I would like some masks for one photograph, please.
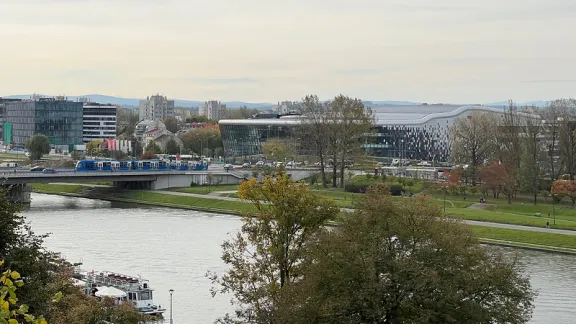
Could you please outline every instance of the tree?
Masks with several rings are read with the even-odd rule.
[[[168,117],[162,121],[166,127],[167,130],[173,133],[177,133],[179,128],[178,125],[178,120],[174,117]]]
[[[518,188],[516,180],[512,172],[502,163],[492,163],[494,164],[482,166],[478,172],[479,179],[484,182],[484,186],[488,189],[493,191],[493,198],[498,199],[501,192],[505,194],[510,204]]]
[[[40,134],[34,135],[26,141],[25,145],[26,149],[30,152],[30,158],[33,160],[40,160],[44,154],[48,154],[51,149],[49,140],[47,136]]]
[[[299,128],[300,132],[299,136],[302,140],[302,146],[306,149],[307,153],[318,157],[321,171],[322,181],[323,187],[327,187],[327,178],[325,170],[329,153],[329,145],[330,141],[328,136],[330,129],[327,119],[326,112],[329,110],[327,104],[321,103],[316,95],[308,95],[302,99],[301,106],[301,111],[303,117]]]
[[[180,148],[176,142],[172,137],[167,143],[166,146],[166,153],[169,154],[176,154],[180,153]]]
[[[304,184],[291,181],[285,173],[274,179],[267,177],[262,184],[258,184],[254,178],[239,184],[238,196],[253,203],[254,211],[244,215],[241,231],[232,239],[224,242],[222,260],[231,267],[226,274],[220,277],[214,274],[211,275],[214,284],[213,293],[233,293],[237,319],[258,323],[271,323],[277,308],[277,303],[283,289],[299,280],[302,275],[301,268],[308,242],[322,231],[327,221],[335,218],[339,211],[331,202],[312,193]],[[232,318],[228,315],[222,320],[232,322]]]
[[[537,204],[537,197],[540,190],[540,182],[542,173],[541,166],[541,154],[543,150],[541,142],[542,128],[540,124],[540,119],[536,120],[529,118],[525,118],[522,142],[522,150],[520,162],[520,167],[518,172],[521,187],[524,191],[529,192],[533,195],[534,204]]]
[[[71,154],[72,161],[73,160],[80,160],[84,159],[84,155],[81,152],[77,151],[73,151]]]
[[[41,316],[37,318],[34,316],[28,313],[29,306],[23,303],[16,307],[15,306],[18,302],[17,292],[18,288],[24,286],[24,282],[20,275],[17,271],[12,271],[9,269],[4,270],[2,267],[4,263],[4,260],[0,260],[0,323],[15,324],[20,323],[19,319],[24,319],[27,323],[38,324],[47,324],[46,320]]]
[[[336,118],[335,123],[336,147],[332,148],[339,154],[340,187],[344,186],[344,173],[347,160],[361,149],[360,138],[363,134],[365,136],[372,131],[375,121],[372,111],[369,107],[365,107],[362,100],[341,95],[333,99],[330,106],[333,111],[333,114]],[[334,167],[337,167],[336,159],[334,159]],[[333,186],[337,182],[333,178]]]
[[[380,184],[361,197],[354,214],[344,218],[342,225],[322,233],[316,243],[310,246],[308,251],[311,260],[305,264],[303,278],[292,285],[282,294],[274,322],[279,323],[463,323],[525,323],[529,321],[533,307],[534,293],[527,278],[514,260],[510,261],[500,250],[481,247],[468,226],[443,216],[439,207],[427,197],[417,197],[409,204],[391,198],[384,185]]]
[[[161,153],[161,149],[154,141],[150,141],[146,147],[145,150],[146,153],[158,154]]]
[[[18,298],[20,303],[29,305],[31,313],[48,315],[48,307],[57,291],[51,284],[63,267],[63,261],[53,253],[47,251],[43,246],[43,242],[47,235],[36,235],[21,213],[23,206],[12,202],[7,198],[7,188],[0,188],[0,255],[4,260],[4,266],[9,269],[17,269],[22,277],[26,279],[26,285],[19,288]]]
[[[277,139],[270,139],[262,144],[262,152],[268,160],[275,161],[284,162],[286,159],[293,158],[295,154],[295,150],[294,149],[293,144],[288,141],[281,140]]]
[[[100,140],[95,140],[93,141],[89,141],[91,142],[87,143],[86,148],[87,154],[92,155],[94,151],[99,151],[100,146],[102,143],[102,141]]]
[[[181,135],[181,139],[183,142],[185,148],[190,151],[197,153],[198,155],[202,155],[204,148],[214,149],[223,147],[219,128],[215,126],[193,129],[192,129]]]
[[[452,143],[452,158],[455,163],[468,164],[472,181],[472,185],[476,185],[476,172],[479,166],[483,164],[490,156],[494,151],[494,128],[498,121],[492,116],[487,113],[480,113],[474,112],[467,116],[457,118],[450,130],[450,136]]]
[[[565,180],[559,179],[552,183],[551,191],[554,196],[563,197],[570,197],[573,205],[576,203],[576,184],[574,180]]]
[[[575,138],[576,128],[576,99],[570,99],[566,100],[558,100],[554,102],[561,111],[561,116],[557,119],[559,135],[558,138],[558,144],[559,156],[565,172],[569,175],[569,180],[575,180],[576,170],[576,142]]]

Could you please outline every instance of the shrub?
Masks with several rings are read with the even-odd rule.
[[[394,184],[396,185],[390,185],[389,189],[392,196],[400,196],[404,190],[403,189],[402,185]]]
[[[365,193],[369,186],[370,185],[365,184],[361,184],[347,183],[344,188],[346,192],[357,193]]]

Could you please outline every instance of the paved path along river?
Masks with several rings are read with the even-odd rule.
[[[174,209],[134,207],[102,201],[78,198],[33,194],[32,206],[25,214],[36,233],[53,233],[46,241],[47,247],[62,254],[71,261],[83,261],[87,270],[106,270],[142,276],[151,280],[152,287],[156,289],[154,298],[164,306],[169,306],[169,289],[174,289],[174,324],[212,323],[214,319],[230,310],[229,297],[223,296],[212,298],[209,291],[211,284],[205,276],[207,271],[223,272],[226,268],[220,259],[221,252],[220,244],[241,228],[240,217]],[[511,255],[517,253],[531,279],[532,284],[540,293],[537,301],[532,324],[573,324],[576,317],[576,256],[523,250],[505,249]]]

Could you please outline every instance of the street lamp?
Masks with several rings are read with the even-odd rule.
[[[172,298],[174,291],[175,290],[171,289],[169,290],[170,296],[170,324],[173,324],[173,313],[172,308],[173,310],[172,302],[173,298]]]

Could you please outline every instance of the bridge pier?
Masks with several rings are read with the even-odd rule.
[[[7,197],[10,201],[14,203],[18,203],[26,205],[30,205],[31,201],[31,194],[32,188],[26,184],[14,184],[12,185],[4,185],[1,187],[8,189],[7,193]]]

